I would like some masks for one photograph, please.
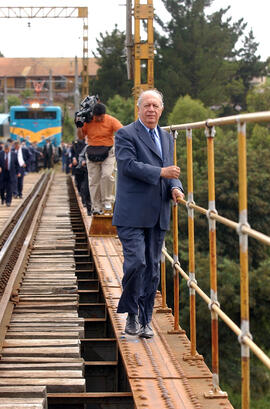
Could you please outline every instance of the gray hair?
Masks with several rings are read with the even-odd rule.
[[[161,92],[154,88],[155,89],[151,89],[144,91],[142,91],[138,98],[137,105],[139,107],[141,103],[144,96],[144,95],[149,94],[156,97],[160,100],[162,108],[164,106],[163,99],[163,94]]]

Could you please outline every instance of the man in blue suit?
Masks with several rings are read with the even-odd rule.
[[[29,170],[30,166],[30,154],[28,148],[23,144],[21,144],[21,146],[19,141],[15,141],[13,145],[13,151],[16,153],[19,165],[19,172],[20,176],[18,176],[17,181],[17,183],[14,191],[13,194],[15,198],[22,198],[24,177],[26,173],[26,170]]]
[[[10,149],[10,145],[8,143],[4,145],[4,149],[0,153],[0,187],[1,203],[4,204],[5,202],[8,207],[11,205],[12,197],[12,193],[16,187],[17,177],[20,176],[19,169],[19,165],[17,155]]]
[[[123,267],[124,275],[122,283],[123,289],[118,306],[118,313],[128,313],[125,332],[134,335],[138,334],[145,338],[150,338],[154,335],[150,324],[154,305],[154,300],[160,277],[159,265],[165,232],[169,228],[170,212],[170,201],[184,197],[182,185],[178,178],[180,174],[180,168],[173,165],[173,139],[171,135],[164,131],[157,125],[163,110],[163,98],[161,93],[156,90],[143,91],[138,100],[138,120],[122,128],[116,133],[115,142],[116,157],[118,169],[116,199],[113,218],[113,224],[117,226],[118,235],[123,247],[124,261]]]

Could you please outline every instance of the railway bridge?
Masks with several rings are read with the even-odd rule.
[[[175,142],[175,160],[177,164],[177,135],[183,131],[186,135],[186,164],[181,163],[187,174],[186,199],[173,206],[173,254],[169,254],[164,243],[161,264],[161,288],[156,297],[153,320],[154,338],[143,339],[125,334],[125,314],[117,314],[116,309],[121,290],[123,256],[120,242],[111,223],[111,214],[87,216],[71,176],[55,172],[46,172],[36,175],[22,203],[16,200],[11,208],[0,208],[1,231],[0,276],[1,306],[0,310],[1,340],[0,377],[0,408],[12,408],[127,409],[131,408],[208,409],[231,409],[230,397],[222,388],[222,378],[219,373],[219,349],[218,326],[221,319],[232,333],[231,342],[239,342],[241,346],[242,386],[242,409],[250,408],[250,350],[270,370],[270,359],[256,343],[256,334],[250,334],[249,303],[248,238],[251,237],[263,245],[270,246],[270,237],[254,229],[248,224],[247,211],[248,202],[247,187],[246,123],[270,121],[270,112],[260,112],[165,127],[173,134]],[[239,220],[231,220],[219,213],[215,203],[215,162],[214,157],[215,127],[232,126],[238,139],[239,207]],[[218,303],[217,255],[216,236],[217,223],[225,225],[229,234],[237,234],[239,238],[239,253],[240,295],[241,325],[236,325]],[[196,194],[193,188],[193,131],[204,128],[206,137],[208,186],[208,209],[194,201]],[[202,290],[195,270],[195,211],[208,221],[209,249],[209,294]],[[211,367],[207,366],[196,344],[196,297],[201,297],[209,307],[209,321],[211,328]],[[179,254],[178,231],[178,212],[187,213],[189,272],[183,270]],[[188,329],[180,326],[182,309],[179,300],[179,277],[187,282],[187,290],[181,297],[185,297],[190,307],[190,324]],[[166,275],[172,275],[174,286],[174,300],[172,308],[168,308],[166,294]]]

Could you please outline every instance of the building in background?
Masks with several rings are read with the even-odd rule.
[[[38,82],[43,84],[43,92],[49,92],[50,83],[50,76],[51,74],[52,87],[52,91],[55,99],[61,100],[62,98],[66,98],[73,95],[75,84],[75,58],[8,58],[2,57],[0,60],[0,93],[3,94],[5,86],[5,80],[8,95],[20,95],[23,90],[32,89],[34,94],[34,83]],[[90,79],[96,76],[98,66],[95,58],[89,58],[88,63],[88,74]],[[78,73],[79,85],[81,84],[82,58],[78,58]]]

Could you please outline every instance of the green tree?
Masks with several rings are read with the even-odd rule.
[[[268,85],[261,85],[263,86],[251,88],[247,94],[247,108],[248,112],[255,112],[269,110],[270,104],[270,86]]]
[[[63,118],[62,131],[62,135],[63,141],[67,142],[71,142],[74,140],[75,126],[74,121],[69,115],[68,110],[66,104],[65,104],[63,108]]]
[[[250,85],[250,81],[253,77],[261,75],[264,71],[264,65],[256,54],[258,45],[255,41],[252,31],[245,37],[242,48],[237,47],[243,36],[247,24],[241,19],[233,23],[226,15],[230,7],[217,11],[207,16],[208,6],[212,4],[214,0],[184,0],[180,2],[176,0],[162,0],[171,17],[170,21],[166,24],[157,17],[157,21],[166,34],[155,33],[155,45],[157,52],[155,56],[155,85],[165,93],[166,106],[165,117],[172,108],[178,96],[188,94],[193,98],[198,98],[208,106],[215,105],[221,106],[221,115],[235,113],[234,108],[245,107],[245,98]]]
[[[8,110],[11,106],[15,106],[23,104],[22,103],[20,98],[16,96],[12,95],[8,97]],[[0,106],[0,111],[2,114],[5,110],[5,107],[3,102]]]
[[[196,122],[204,120],[206,118],[212,118],[216,116],[213,111],[205,107],[203,103],[199,100],[193,99],[188,95],[178,98],[174,106],[172,111],[168,117],[168,124],[176,124]]]
[[[97,78],[91,82],[91,92],[99,95],[103,103],[107,103],[108,99],[116,94],[127,98],[131,96],[132,82],[127,80],[127,74],[125,50],[125,34],[117,29],[117,24],[114,29],[110,34],[106,31],[105,36],[100,32],[100,39],[97,39],[97,53],[93,54],[98,60],[99,68],[97,72]]]
[[[8,107],[11,108],[9,107],[14,106],[21,105],[22,103],[20,98],[14,95],[12,95],[8,97]]]
[[[21,96],[23,99],[27,99],[27,98],[35,96],[34,95],[34,93],[32,89],[26,89],[21,92]]]
[[[0,50],[0,57],[4,57],[4,56],[1,52]]]
[[[252,29],[244,39],[243,46],[239,51],[239,55],[240,59],[238,63],[238,69],[236,77],[241,78],[245,90],[244,95],[241,96],[237,102],[242,105],[245,110],[246,108],[246,95],[252,86],[251,81],[254,77],[258,77],[264,75],[266,68],[266,64],[260,61],[260,56],[256,56],[258,44],[255,40]]]
[[[122,97],[119,95],[115,95],[114,97],[110,98],[109,99],[107,103],[107,113],[115,117],[124,125],[126,125],[134,120],[134,99],[132,98],[126,98]]]
[[[169,125],[175,124],[188,123],[202,121],[206,118],[214,118],[216,113],[205,107],[203,103],[199,100],[192,99],[188,94],[186,96],[178,98],[171,113],[169,114],[168,121]],[[193,131],[193,152],[194,174],[198,175],[205,175],[207,155],[206,146],[206,140],[203,129]],[[186,138],[185,132],[180,132],[178,139],[179,143],[177,143],[177,152],[181,168],[181,179],[186,187],[187,186],[186,163],[185,137]],[[197,182],[201,183],[202,176],[199,176],[194,182],[195,190],[197,186]]]
[[[237,65],[233,62],[236,58],[235,46],[245,27],[242,19],[232,25],[230,19],[223,20],[228,9],[222,9],[207,17],[205,9],[213,2],[209,0],[185,0],[180,2],[175,0],[162,0],[172,19],[166,25],[158,18],[156,19],[167,35],[156,34],[156,67],[155,74],[157,87],[163,90],[171,108],[177,96],[188,94],[193,98],[198,98],[208,105],[219,103],[223,102],[226,95],[226,86],[236,74]]]

